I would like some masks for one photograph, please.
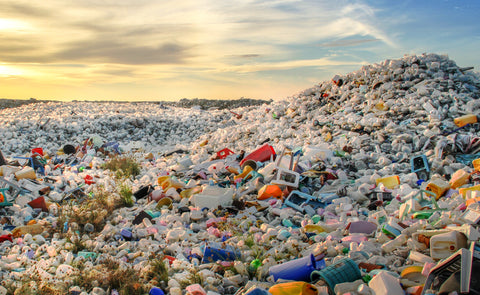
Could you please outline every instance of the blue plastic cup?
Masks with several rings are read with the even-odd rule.
[[[277,265],[270,267],[269,271],[269,275],[273,275],[275,282],[279,279],[310,282],[310,277],[311,273],[315,270],[321,269],[325,267],[325,262],[322,260],[316,262],[315,255],[311,254],[305,257],[289,261],[282,264]]]

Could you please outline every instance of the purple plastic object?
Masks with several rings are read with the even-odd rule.
[[[351,222],[349,226],[349,233],[361,233],[369,235],[376,231],[377,227],[377,225],[371,222],[365,221],[357,221],[355,222]]]

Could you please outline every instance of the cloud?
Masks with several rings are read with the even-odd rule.
[[[372,38],[370,39],[356,39],[342,40],[338,40],[325,43],[319,44],[319,46],[324,47],[344,47],[361,45],[362,44],[367,43],[380,41],[380,39]]]
[[[190,55],[186,53],[188,48],[179,44],[169,43],[161,44],[155,47],[145,46],[137,46],[129,44],[125,44],[112,40],[98,40],[94,42],[76,42],[69,44],[66,48],[54,55],[63,60],[73,60],[89,62],[102,63],[135,64],[139,65],[154,64],[173,64],[184,63],[186,57]]]
[[[279,62],[268,62],[245,65],[233,66],[224,68],[219,71],[226,72],[237,72],[241,73],[256,72],[266,71],[281,70],[287,70],[300,68],[307,67],[319,67],[342,66],[361,65],[366,64],[366,62],[352,61],[337,61],[327,58],[316,59],[294,60]]]

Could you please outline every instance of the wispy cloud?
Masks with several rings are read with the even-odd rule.
[[[341,40],[337,40],[325,43],[318,44],[320,45],[318,46],[325,47],[342,47],[355,46],[360,45],[365,43],[376,42],[381,41],[378,39],[375,38],[371,39],[355,39]]]

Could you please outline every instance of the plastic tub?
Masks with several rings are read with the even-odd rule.
[[[347,282],[352,282],[362,278],[360,270],[357,264],[351,259],[345,258],[321,270],[317,271],[313,271],[311,274],[311,280],[314,282],[319,280],[323,280],[328,284],[329,294],[335,295],[334,290],[336,284]]]

